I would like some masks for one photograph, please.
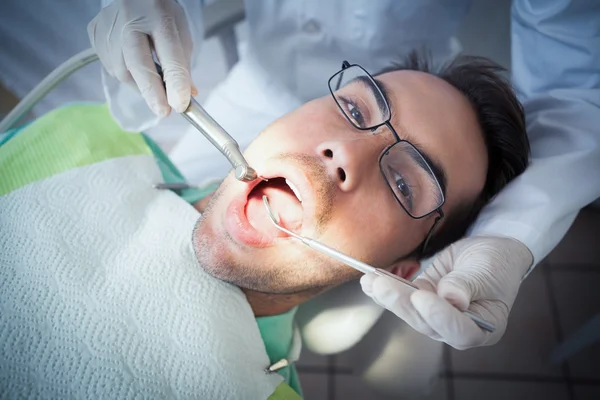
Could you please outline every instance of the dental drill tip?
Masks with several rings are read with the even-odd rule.
[[[235,176],[237,180],[242,181],[253,181],[258,178],[258,176],[255,170],[248,166],[245,165],[241,165],[235,168]]]

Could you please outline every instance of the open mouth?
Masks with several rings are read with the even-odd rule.
[[[299,232],[302,227],[303,219],[303,211],[302,198],[299,190],[294,183],[287,179],[280,177],[275,177],[262,182],[255,186],[248,195],[245,211],[246,217],[252,227],[266,236],[270,238],[284,237],[286,235],[275,227],[270,220],[262,199],[266,195],[272,208],[280,215],[282,226],[294,232]]]
[[[266,181],[256,182],[249,185],[231,201],[226,211],[225,220],[226,228],[232,238],[240,244],[255,247],[266,247],[274,244],[277,239],[287,237],[285,233],[276,228],[271,221],[263,202],[262,197],[267,196],[272,209],[278,213],[282,226],[291,231],[298,233],[306,226],[315,211],[316,202],[312,183],[302,170],[292,165],[281,163],[272,163],[269,169],[271,174],[260,174]]]

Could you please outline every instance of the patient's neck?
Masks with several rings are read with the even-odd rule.
[[[321,289],[313,291],[291,294],[288,295],[264,293],[242,288],[242,290],[245,294],[252,309],[255,317],[262,317],[275,315],[284,313],[297,306],[325,290],[326,289]]]

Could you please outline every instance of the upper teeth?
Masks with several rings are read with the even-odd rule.
[[[299,193],[299,191],[292,182],[287,179],[285,179],[286,184],[289,186],[300,202],[302,202],[302,199]]]

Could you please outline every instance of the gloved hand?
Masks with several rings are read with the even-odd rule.
[[[448,247],[436,256],[431,264],[414,282],[421,290],[415,290],[389,278],[367,274],[361,278],[361,285],[364,292],[382,306],[394,313],[416,330],[438,341],[442,341],[459,350],[497,343],[505,332],[508,316],[517,294],[522,279],[533,262],[533,257],[528,248],[514,239],[498,237],[469,237],[461,240]],[[467,309],[491,323],[496,327],[495,333],[490,333],[482,330],[468,317],[460,312]]]
[[[126,83],[135,83],[150,108],[158,117],[165,117],[170,114],[171,107],[177,112],[184,112],[189,103],[190,96],[195,95],[190,78],[190,61],[193,45],[185,14],[180,5],[175,0],[116,0],[101,11],[88,25],[88,34],[92,45],[108,74]],[[166,90],[160,77],[156,70],[152,55],[152,47],[162,67]]]

